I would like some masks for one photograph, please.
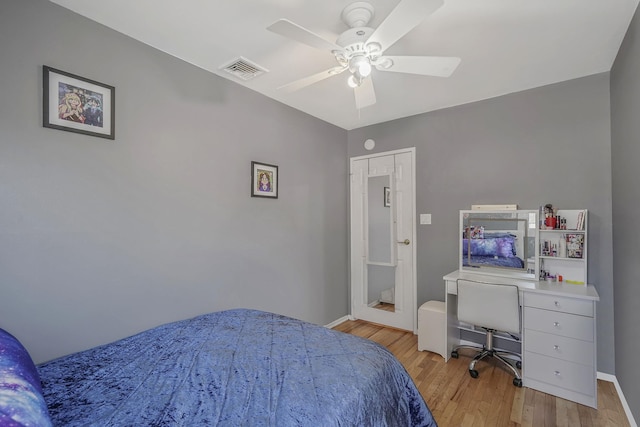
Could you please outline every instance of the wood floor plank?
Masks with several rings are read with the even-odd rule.
[[[562,399],[558,399],[556,403],[556,423],[559,427],[563,426],[566,427],[570,427],[580,425],[580,422],[578,409],[578,405],[577,403]]]
[[[511,403],[510,421],[518,425],[522,424],[523,413],[524,405],[524,400],[525,390],[521,388],[514,392],[514,397]]]
[[[388,348],[399,360],[413,379],[440,427],[481,426],[501,427],[506,426],[520,427],[567,426],[630,427],[613,383],[598,380],[598,410],[527,388],[518,388],[512,385],[513,374],[491,360],[478,362],[476,368],[479,372],[479,378],[473,380],[468,373],[469,353],[461,354],[459,359],[451,359],[447,362],[438,354],[417,350],[417,337],[413,333],[357,320],[343,322],[332,329],[370,339]]]

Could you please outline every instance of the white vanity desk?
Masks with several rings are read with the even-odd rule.
[[[445,300],[446,312],[446,361],[450,356],[452,348],[460,343],[460,332],[457,316],[457,279],[474,280],[489,283],[517,285],[520,289],[522,309],[522,372],[523,386],[531,388],[595,408],[597,407],[596,332],[596,303],[600,298],[593,285],[562,284],[558,282],[537,281],[463,272],[457,270],[443,277],[446,288]]]

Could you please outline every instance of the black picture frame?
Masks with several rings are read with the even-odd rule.
[[[251,164],[251,197],[259,197],[277,199],[278,197],[278,183],[279,179],[278,172],[278,166],[260,162],[252,161]]]
[[[49,128],[115,140],[115,87],[92,80],[47,66],[43,64],[43,126]]]

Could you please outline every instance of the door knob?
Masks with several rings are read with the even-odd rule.
[[[396,243],[401,244],[408,245],[410,244],[410,240],[408,239],[403,240],[405,241],[399,241]]]

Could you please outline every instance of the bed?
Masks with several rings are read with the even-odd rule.
[[[7,420],[19,420],[13,425],[98,426],[198,426],[203,425],[250,426],[436,426],[435,420],[406,370],[387,349],[371,341],[284,316],[255,310],[239,309],[212,313],[160,326],[121,340],[35,366],[17,339],[0,329],[0,348],[13,348],[10,352],[0,351],[0,398],[0,427]],[[11,405],[7,408],[7,395]]]

